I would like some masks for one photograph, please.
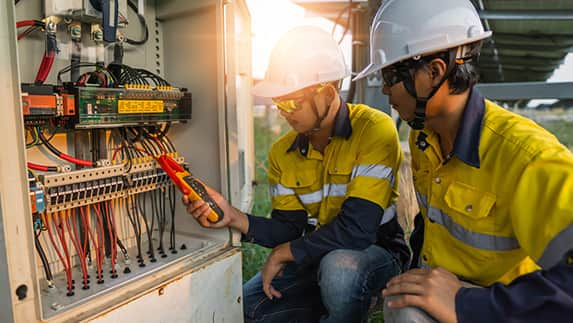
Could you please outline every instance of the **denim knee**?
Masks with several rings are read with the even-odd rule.
[[[396,309],[388,307],[388,301],[396,297],[397,296],[390,296],[385,298],[384,303],[383,314],[385,323],[437,323],[437,321],[423,310],[419,308],[415,307],[407,307]]]
[[[365,257],[361,252],[352,250],[344,250],[335,250],[329,253],[321,260],[318,277],[323,301],[326,305],[336,306],[336,304],[344,304],[351,300],[356,300],[368,296],[367,284],[368,268]]]

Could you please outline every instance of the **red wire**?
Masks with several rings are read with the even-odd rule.
[[[65,272],[68,285],[68,291],[71,291],[71,285],[72,281],[71,274],[71,269],[68,265],[64,257],[60,251],[57,244],[55,239],[53,233],[51,226],[51,221],[49,220],[50,216],[49,215],[46,219],[46,225],[48,229],[49,237],[56,252],[61,262]],[[57,227],[56,218],[53,218],[54,226],[57,232]],[[59,236],[59,231],[58,234]]]
[[[49,216],[44,217],[44,223],[48,230],[48,234],[54,250],[56,251],[57,255],[61,262],[65,270],[67,276],[69,281],[68,271],[68,268],[66,267],[66,263],[62,254],[59,249],[55,239],[52,231],[50,218],[51,218],[50,214],[47,215]]]
[[[68,209],[65,223],[77,253],[80,263],[83,279],[84,285],[87,285],[87,268],[85,262],[85,252],[82,248],[81,244],[79,240],[79,235],[77,226],[76,215],[70,217],[70,213]],[[70,223],[70,218],[72,218],[73,224],[71,227]],[[71,228],[73,225],[73,231]]]
[[[88,230],[90,230],[88,221],[84,212],[84,208],[80,208],[80,212],[82,224],[86,232],[89,232],[92,233]],[[83,248],[84,250],[88,250],[89,246],[88,243],[88,239],[89,233],[86,233],[84,237]]]
[[[55,59],[55,52],[51,51],[45,53],[40,66],[37,73],[36,80],[34,80],[38,83],[42,83],[46,80],[48,76],[52,66]]]
[[[90,161],[78,159],[76,158],[63,153],[58,156],[62,159],[75,164],[88,167],[92,167],[94,163]]]
[[[102,278],[103,253],[103,238],[104,232],[103,225],[99,208],[99,204],[93,206],[96,214],[97,223],[98,239],[98,250],[100,251],[99,255],[101,256],[97,258],[98,275],[98,279]]]
[[[31,26],[36,25],[37,22],[34,20],[25,20],[21,21],[18,21],[16,24],[17,28],[19,28],[27,26]]]
[[[59,222],[56,226],[56,230],[60,241],[62,245],[67,262],[68,266],[68,291],[71,291],[73,288],[72,284],[71,267],[71,259],[70,254],[68,250],[67,243],[65,237],[65,232],[62,223],[61,213],[59,213],[57,217]]]
[[[86,217],[86,229],[89,233],[89,235],[93,243],[96,253],[96,262],[98,262],[99,263],[101,255],[100,254],[100,250],[97,245],[97,242],[99,242],[95,239],[94,234],[91,229],[91,227],[89,223],[89,218]],[[89,217],[90,208],[87,206],[86,205],[87,216]]]
[[[44,171],[48,171],[48,166],[36,164],[31,162],[27,162],[27,167],[33,170]]]

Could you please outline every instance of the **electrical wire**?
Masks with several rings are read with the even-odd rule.
[[[58,167],[54,166],[50,166],[37,164],[32,162],[27,162],[27,168],[34,170],[48,172],[56,172],[58,171]]]
[[[129,7],[135,12],[144,30],[143,38],[140,40],[134,40],[128,37],[126,40],[127,43],[133,45],[142,45],[146,43],[149,37],[149,33],[148,28],[145,17],[143,15],[139,14],[137,7],[132,1],[128,0],[127,2]]]
[[[117,248],[117,241],[114,220],[112,219],[113,215],[113,210],[111,206],[109,201],[104,202],[104,213],[107,224],[109,236],[110,236],[110,245],[111,253],[110,251],[111,265],[111,270],[112,278],[116,278],[117,276],[115,265],[116,264]]]
[[[63,221],[66,226],[67,231],[69,236],[76,251],[77,256],[80,263],[80,268],[82,273],[83,281],[83,288],[87,289],[88,284],[87,279],[87,267],[85,261],[85,254],[82,248],[77,229],[77,224],[74,216],[73,222],[74,220],[73,231],[72,229],[72,225],[70,225],[70,221],[72,217],[69,208],[65,213],[65,220]]]
[[[70,162],[77,165],[89,167],[96,167],[96,163],[91,161],[79,159],[63,153],[56,148],[52,145],[49,142],[44,136],[42,132],[41,128],[38,128],[38,134],[39,138],[46,148],[60,159]]]
[[[46,278],[50,287],[53,283],[53,275],[46,255],[39,238],[42,232],[42,228],[38,228],[40,229],[35,230],[34,239],[35,247],[38,254],[42,263]]]
[[[176,210],[175,191],[175,187],[173,183],[170,183],[169,188],[169,199],[171,215],[171,219],[170,240],[170,249],[173,251],[171,252],[176,251],[175,227],[175,216]]]
[[[96,216],[97,226],[96,225],[98,238],[97,243],[98,247],[97,248],[97,276],[96,274],[98,284],[104,283],[103,274],[103,269],[104,247],[104,230],[102,217],[100,211],[100,204],[94,204],[93,207]]]

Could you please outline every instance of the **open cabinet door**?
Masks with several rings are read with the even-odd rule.
[[[251,36],[250,15],[245,1],[241,0],[234,1],[224,1],[225,47],[225,80],[226,130],[228,170],[228,177],[223,179],[223,186],[227,186],[229,190],[229,197],[233,205],[246,212],[251,209],[253,196],[254,160],[254,128],[253,123],[251,86],[252,88],[251,65]]]

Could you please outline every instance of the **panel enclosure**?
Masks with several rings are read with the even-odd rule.
[[[0,134],[4,140],[0,163],[0,270],[0,322],[16,322],[117,321],[118,316],[127,321],[170,321],[197,322],[207,318],[214,322],[237,321],[242,317],[240,253],[234,246],[237,236],[228,230],[208,230],[202,228],[186,214],[177,196],[175,243],[177,253],[171,252],[153,262],[145,255],[145,267],[138,266],[135,253],[137,241],[126,217],[117,223],[128,255],[117,254],[118,277],[112,278],[106,271],[110,269],[109,258],[104,259],[105,273],[101,283],[97,282],[95,263],[88,267],[92,281],[89,289],[82,289],[79,258],[72,253],[75,283],[74,295],[66,295],[64,267],[52,250],[47,255],[54,274],[55,290],[49,285],[34,246],[34,224],[39,220],[30,216],[32,207],[38,207],[30,198],[26,161],[70,167],[38,145],[26,149],[26,133],[38,124],[24,124],[19,83],[33,83],[46,40],[38,33],[16,42],[15,22],[43,15],[42,1],[33,1],[7,2],[0,5],[0,45],[8,51],[0,59],[8,85],[0,90],[7,110],[0,121]],[[86,159],[96,155],[95,146],[100,159],[109,159],[114,150],[109,143],[116,133],[111,127],[152,123],[144,118],[154,113],[168,112],[165,120],[187,120],[187,123],[172,124],[168,134],[177,150],[177,157],[202,181],[223,193],[240,209],[249,210],[252,191],[252,137],[250,64],[238,60],[250,61],[250,19],[244,1],[146,1],[144,11],[150,35],[148,42],[139,46],[125,45],[123,63],[155,72],[178,89],[189,89],[177,100],[153,97],[151,101],[163,100],[163,112],[151,102],[151,112],[132,111],[129,104],[120,106],[120,93],[138,92],[134,89],[97,91],[113,98],[109,110],[88,114],[87,107],[99,100],[90,87],[83,88],[87,96],[75,95],[78,111],[69,110],[69,114],[83,119],[78,127],[57,132],[50,141],[64,153]],[[119,170],[117,163],[97,165],[103,170],[109,169],[113,176],[97,175],[97,188],[71,179],[54,185],[47,206],[51,219],[73,219],[82,207],[98,198],[111,204],[110,209],[118,207],[114,201],[154,190],[167,190],[166,178],[153,160],[141,158],[126,170]],[[57,34],[59,50],[46,84],[59,84],[55,73],[69,65],[75,44],[70,38],[68,26],[79,18],[82,25],[81,60],[93,63],[103,58],[107,65],[113,58],[113,46],[102,46],[91,38],[90,22],[73,14],[59,20]],[[133,10],[127,9],[126,18],[130,23],[120,31],[135,39],[143,33]],[[150,304],[170,304],[176,297],[183,306],[162,312]],[[189,120],[190,111],[178,104],[192,94],[193,118]],[[138,119],[121,119],[120,109],[128,109],[124,116],[138,114]],[[81,197],[84,204],[67,204],[66,200]],[[24,298],[15,291],[23,286],[28,289]],[[49,240],[42,232],[41,243],[47,247]],[[127,209],[122,207],[114,216],[119,218]],[[181,95],[164,88],[162,94]],[[144,230],[142,244],[149,243]],[[70,174],[81,174],[73,166]],[[65,236],[69,244],[72,251],[71,236]],[[152,197],[141,204],[150,205]],[[188,291],[171,294],[169,290]],[[131,273],[122,272],[129,265]],[[38,175],[38,181],[47,179]]]

